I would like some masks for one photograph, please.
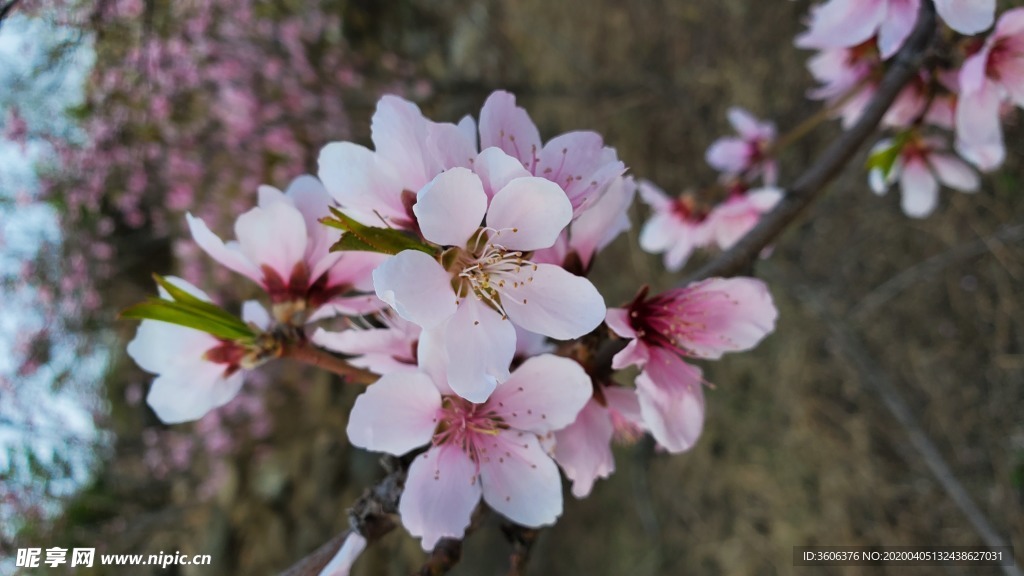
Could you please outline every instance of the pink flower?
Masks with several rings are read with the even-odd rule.
[[[644,422],[656,440],[673,453],[691,448],[702,430],[704,409],[701,370],[682,361],[682,356],[716,360],[724,353],[751,349],[774,330],[777,312],[764,282],[749,278],[713,278],[648,298],[646,289],[642,290],[627,308],[609,309],[606,321],[611,330],[630,341],[613,359],[613,369],[621,369],[631,365],[641,366],[642,370],[636,381],[638,398]]]
[[[808,31],[797,37],[796,46],[803,48],[828,49],[853,47],[877,36],[877,45],[883,59],[887,59],[895,54],[912,31],[917,18],[920,0],[832,0],[812,9],[811,23]]]
[[[393,307],[400,316],[427,329],[442,327],[446,351],[451,360],[450,379],[453,390],[470,401],[481,402],[505,379],[517,344],[514,325],[561,341],[581,336],[600,324],[606,310],[602,297],[588,280],[574,275],[557,266],[529,261],[526,253],[552,246],[572,217],[572,208],[563,191],[550,181],[535,177],[495,178],[496,173],[455,168],[442,173],[419,191],[413,210],[424,239],[446,248],[438,260],[422,251],[406,250],[390,258],[372,273],[378,297]],[[497,190],[490,199],[487,190]]]
[[[957,149],[959,154],[984,171],[992,170],[1000,166],[1006,157],[1000,120],[1001,107],[1006,101],[1024,107],[1024,7],[1006,11],[1000,18],[993,34],[987,38],[981,50],[965,61],[960,73],[960,97],[956,112]]]
[[[461,538],[481,497],[490,507],[516,523],[533,528],[553,523],[562,512],[561,482],[556,464],[541,446],[539,438],[572,424],[592,393],[590,378],[573,360],[545,354],[525,361],[483,404],[473,404],[458,396],[448,395],[444,371],[386,375],[356,399],[346,431],[353,445],[400,456],[428,443],[428,450],[413,460],[399,505],[402,523],[411,534],[422,538],[423,549],[431,550],[442,537]]]
[[[869,182],[873,191],[880,195],[885,194],[893,183],[899,182],[901,190],[901,207],[907,216],[918,218],[926,217],[934,211],[938,200],[939,182],[948,187],[965,192],[976,192],[980,185],[979,177],[967,164],[955,156],[944,151],[946,146],[940,139],[915,137],[906,142],[899,151],[899,156],[887,176],[878,166],[869,172]],[[895,144],[890,140],[884,140],[874,147],[875,152],[890,148]]]
[[[286,194],[270,186],[261,186],[259,192],[259,205],[240,216],[235,222],[235,234],[239,241],[226,244],[210,230],[201,219],[186,215],[195,242],[212,257],[228,268],[244,275],[262,285],[273,303],[273,316],[280,322],[300,324],[336,314],[361,314],[379,309],[381,305],[372,295],[343,296],[354,290],[367,292],[371,289],[370,272],[386,257],[380,254],[357,252],[329,252],[333,239],[330,230],[317,220],[329,214],[329,198],[320,183],[310,175],[293,180]]]
[[[810,98],[823,100],[830,106],[838,106],[836,113],[841,117],[843,128],[849,128],[857,120],[876,90],[877,84],[876,75],[883,65],[877,51],[871,43],[863,43],[849,48],[832,48],[823,50],[809,60],[808,67],[813,77],[823,85],[809,93]]]
[[[765,154],[776,138],[776,128],[772,122],[762,122],[742,108],[734,107],[728,111],[728,120],[740,137],[723,137],[714,142],[706,152],[706,161],[717,170],[729,176],[735,177],[744,176],[749,180],[763,174],[765,184],[774,185],[777,179],[777,163]]]
[[[561,234],[555,244],[550,248],[534,252],[533,262],[556,264],[572,270],[575,263],[580,269],[580,273],[589,270],[595,255],[606,247],[623,232],[631,227],[628,210],[632,204],[637,187],[633,178],[619,176],[609,182],[606,191],[582,210],[579,214]]]
[[[641,198],[653,211],[651,218],[647,221],[641,231],[639,239],[640,247],[645,251],[653,254],[664,253],[664,266],[670,271],[678,271],[683,267],[694,250],[707,245],[710,240],[708,229],[705,224],[707,213],[697,206],[695,198],[689,194],[672,199],[662,190],[650,182],[641,180],[638,190]]]
[[[354,326],[339,332],[333,332],[318,328],[313,335],[311,341],[316,345],[351,356],[349,363],[381,375],[397,372],[417,371],[416,358],[416,350],[422,329],[417,325],[387,311],[378,314],[377,319],[385,326],[381,328],[374,327],[364,328]]]
[[[147,403],[164,423],[178,423],[199,419],[211,410],[223,405],[235,397],[242,385],[244,372],[255,367],[261,362],[256,350],[234,341],[222,340],[201,331],[173,324],[151,320],[143,320],[134,339],[128,344],[127,352],[140,367],[149,372],[157,375],[147,397]],[[263,329],[267,328],[269,320],[266,312],[258,303],[249,301],[243,308],[243,319]],[[172,284],[205,301],[211,301],[205,293],[180,278],[166,277]],[[161,288],[161,297],[170,300],[170,296]]]
[[[605,146],[600,135],[594,132],[580,131],[565,133],[550,140],[542,146],[538,129],[523,108],[517,107],[513,94],[497,90],[489,96],[481,111],[479,132],[481,149],[496,147],[517,160],[532,174],[555,182],[564,190],[577,216],[588,203],[597,200],[612,179],[625,173],[625,165],[618,159],[615,149]]]
[[[600,398],[596,395],[590,399],[571,425],[555,433],[555,445],[554,458],[572,482],[572,494],[581,499],[589,495],[597,478],[608,478],[615,470],[614,456],[611,449],[611,442],[617,435],[628,441],[637,439],[644,430],[640,407],[635,390],[616,386],[600,387]]]
[[[705,221],[706,233],[723,250],[727,250],[757,225],[763,215],[773,209],[783,196],[783,192],[780,188],[767,187],[746,191],[740,189],[735,190],[726,201],[714,207]]]

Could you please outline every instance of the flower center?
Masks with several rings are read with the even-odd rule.
[[[477,466],[487,459],[486,441],[508,427],[502,419],[484,405],[476,404],[454,396],[445,396],[439,416],[439,422],[432,442],[436,446],[448,444],[458,447],[466,453]]]
[[[522,251],[510,250],[492,240],[498,235],[492,230],[482,228],[471,237],[465,248],[451,248],[442,255],[442,262],[452,275],[452,287],[460,301],[472,295],[485,302],[505,318],[507,314],[502,303],[502,298],[516,298],[512,291],[533,281],[533,273],[538,269],[537,265],[527,259]],[[527,303],[525,297],[521,303]]]

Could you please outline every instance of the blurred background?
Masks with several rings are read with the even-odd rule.
[[[210,265],[188,238],[183,215],[190,210],[228,236],[235,216],[252,206],[260,182],[282,187],[294,176],[316,170],[317,151],[328,141],[347,139],[369,144],[369,120],[378,96],[395,92],[418,103],[431,119],[453,121],[478,109],[492,89],[508,89],[531,114],[545,139],[574,128],[599,131],[638,178],[648,178],[672,194],[709,187],[717,176],[702,158],[709,143],[729,131],[725,110],[735,104],[776,122],[783,132],[820,109],[804,96],[812,84],[802,53],[791,44],[811,3],[731,0],[650,1],[436,0],[372,1],[120,0],[36,2],[22,0],[0,25],[0,443],[0,573],[12,572],[17,547],[97,547],[97,553],[210,553],[211,567],[95,568],[86,574],[274,574],[347,528],[346,507],[383,473],[375,456],[348,446],[343,429],[356,391],[298,364],[274,363],[259,372],[232,403],[192,425],[163,426],[143,403],[150,379],[123,352],[136,324],[115,319],[118,311],[154,292],[150,273],[178,274],[198,283],[231,309],[254,291],[247,281]],[[938,212],[923,221],[903,217],[896,193],[879,198],[868,191],[863,152],[755,271],[769,283],[781,312],[778,330],[754,351],[704,365],[709,381],[706,432],[691,453],[672,457],[629,446],[617,450],[617,472],[582,502],[567,495],[564,517],[542,532],[529,565],[529,574],[861,574],[867,568],[793,568],[793,545],[982,545],[985,525],[1024,552],[1024,145],[1012,116],[1007,135],[1009,161],[972,196],[943,190]],[[623,303],[645,279],[659,290],[679,281],[637,248],[637,232],[646,212],[637,206],[633,230],[600,257],[592,276],[612,306]],[[361,575],[409,574],[424,560],[418,543],[398,529],[364,553],[354,572]],[[493,516],[468,538],[456,575],[504,574],[510,549]],[[784,152],[781,184],[790,182],[840,130],[832,121]],[[957,506],[934,472],[936,454],[977,507],[970,516]],[[925,436],[938,449],[929,462],[911,439]],[[944,574],[999,574],[999,569],[950,568]],[[872,575],[911,571],[873,567]]]

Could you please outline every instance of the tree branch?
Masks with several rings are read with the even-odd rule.
[[[507,523],[502,526],[502,531],[513,546],[513,550],[509,559],[509,570],[506,576],[523,576],[526,564],[528,561],[534,544],[541,530],[525,527],[511,523]]]
[[[299,343],[289,343],[285,345],[281,352],[280,358],[287,358],[326,370],[342,377],[347,383],[367,385],[379,379],[379,375],[373,373],[367,370],[353,366],[346,361],[328,352],[303,341]]]
[[[936,31],[935,11],[932,2],[922,2],[915,29],[893,61],[872,98],[856,123],[825,150],[814,164],[807,169],[787,191],[786,195],[773,210],[762,218],[756,227],[737,242],[733,247],[719,255],[688,277],[684,284],[712,277],[734,275],[748,268],[765,248],[787,229],[806,208],[822,195],[827,184],[834,179],[875,131],[884,116],[900,92],[916,74],[929,50]]]

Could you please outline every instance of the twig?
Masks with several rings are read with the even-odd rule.
[[[509,559],[509,567],[508,576],[522,576],[526,573],[524,571],[534,544],[539,536],[540,531],[536,529],[524,527],[516,524],[508,523],[502,524],[502,531],[512,545],[513,549]]]
[[[346,361],[326,351],[305,342],[291,344],[286,344],[281,353],[280,357],[294,360],[326,370],[342,377],[347,383],[367,385],[379,380],[379,376],[367,370],[353,366]]]
[[[906,433],[912,446],[920,456],[935,479],[966,517],[986,546],[991,548],[1004,547],[1008,545],[986,516],[978,507],[953,472],[934,443],[917,421],[906,401],[894,386],[894,382],[871,360],[872,356],[863,344],[845,323],[830,313],[812,289],[797,289],[797,295],[802,302],[806,302],[823,321],[828,328],[837,352],[849,362],[859,374],[861,385],[880,397],[886,407]],[[1003,572],[1009,576],[1023,576],[1020,568],[1015,565],[1002,566]]]
[[[873,133],[900,92],[916,74],[932,42],[936,26],[933,2],[922,2],[915,29],[896,57],[858,121],[827,148],[813,165],[806,170],[787,191],[786,195],[773,210],[762,218],[756,227],[729,249],[716,257],[689,277],[686,282],[712,277],[733,275],[749,267],[763,250],[768,246],[815,200],[823,194],[826,185],[834,179]]]
[[[860,322],[870,317],[889,301],[908,288],[937,273],[956,262],[974,257],[988,252],[993,242],[1011,243],[1024,241],[1024,223],[1004,227],[992,234],[958,246],[929,258],[904,270],[870,291],[852,309],[850,315]]]
[[[427,560],[419,570],[415,574],[415,576],[441,576],[448,573],[461,559],[462,544],[462,540],[447,538],[442,538],[435,546]]]
[[[349,511],[349,521],[351,528],[343,532],[283,572],[280,576],[317,576],[336,554],[351,531],[361,534],[369,544],[377,541],[397,526],[395,518],[406,475],[406,464],[399,460],[391,457],[384,457],[381,462],[388,471],[387,475],[368,489],[353,505]]]

